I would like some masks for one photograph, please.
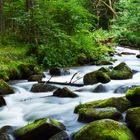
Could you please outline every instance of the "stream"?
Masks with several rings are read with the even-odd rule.
[[[140,85],[140,59],[135,57],[137,56],[132,54],[130,55],[114,56],[114,59],[118,60],[112,65],[115,66],[121,62],[125,62],[132,70],[136,71],[132,79],[124,80],[111,80],[111,82],[104,84],[99,83],[94,85],[84,86],[83,87],[65,86],[80,96],[76,98],[62,98],[51,96],[53,92],[38,93],[34,93],[30,92],[31,86],[37,82],[28,82],[27,80],[23,80],[11,81],[10,85],[14,88],[15,94],[8,95],[4,97],[6,101],[7,105],[0,108],[0,127],[8,125],[13,126],[16,128],[21,127],[35,120],[35,119],[47,117],[56,119],[63,123],[66,127],[68,134],[71,135],[80,129],[80,128],[86,124],[77,121],[78,115],[73,113],[75,106],[86,102],[113,97],[119,97],[124,96],[123,89],[124,87],[134,85]],[[82,79],[83,75],[89,72],[94,71],[98,69],[103,66],[92,66],[88,66],[76,67],[70,68],[70,75],[52,77],[50,81],[63,82],[69,82],[76,71],[78,74],[74,77],[73,81],[76,81],[76,83],[83,83]],[[140,53],[138,50],[132,50],[124,48],[118,47],[116,49],[119,53],[124,52],[129,52],[133,53],[138,54]],[[47,81],[50,77],[50,76],[47,70],[45,73],[44,71],[45,77],[42,81]],[[58,87],[65,87],[62,85],[55,85]],[[80,78],[80,80],[76,80]]]

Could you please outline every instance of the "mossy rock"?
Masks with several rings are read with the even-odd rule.
[[[10,136],[9,135],[9,134],[4,133],[0,133],[0,140],[11,140]]]
[[[80,112],[78,111],[82,108],[101,108],[110,107],[114,107],[120,111],[121,112],[123,112],[127,110],[131,105],[130,101],[125,98],[126,97],[122,97],[116,98],[114,97],[112,98],[101,100],[90,102],[83,104],[81,104],[75,107],[75,111],[74,111],[75,113]]]
[[[131,108],[127,110],[126,115],[126,121],[128,125],[128,128],[129,126],[131,130],[135,133],[139,140],[140,138],[140,107],[134,107],[136,108]]]
[[[35,84],[31,87],[31,92],[36,92],[34,93],[41,92],[49,92],[54,90],[58,88],[55,86],[49,85],[51,84],[41,83],[37,83]]]
[[[133,135],[130,130],[129,130],[125,124],[109,119],[102,119],[104,120],[100,120],[92,122],[88,124],[81,129],[73,136],[72,140],[135,140],[134,136]]]
[[[16,138],[16,140],[46,140],[50,138],[54,135],[55,135],[60,132],[64,130],[64,128],[65,128],[63,124],[55,120],[56,121],[52,121],[49,119],[47,119],[43,118],[45,119],[40,119],[35,121],[32,123],[25,126],[14,131],[14,135]]]
[[[84,65],[89,63],[90,61],[90,59],[83,53],[82,53],[78,55],[77,59],[77,63],[80,65]]]
[[[140,86],[138,86],[127,90],[126,94],[126,98],[131,102],[133,106],[140,106]]]
[[[28,81],[38,81],[38,82],[42,81],[43,76],[44,78],[43,74],[40,74],[36,75],[31,75],[28,79]]]
[[[107,83],[110,82],[110,75],[109,77],[108,72],[109,70],[107,68],[103,67],[99,69],[99,70],[85,74],[83,80],[84,84],[86,85],[90,85],[95,84],[99,82],[103,83]]]
[[[0,95],[3,95],[10,94],[14,93],[14,91],[5,81],[1,79],[0,82]]]
[[[62,88],[63,89],[59,88],[55,91],[53,92],[53,96],[62,97],[68,97],[73,98],[78,97],[78,95],[71,91],[66,87]]]
[[[79,118],[77,119],[81,122],[88,122],[86,123],[102,119],[109,119],[118,120],[122,119],[122,115],[116,108],[110,107],[106,107],[108,108],[84,108],[80,109],[78,113],[79,113]]]
[[[114,64],[110,61],[104,60],[100,60],[96,62],[96,65],[112,65]]]
[[[123,62],[121,63],[112,69],[112,70],[109,75],[110,75],[111,79],[115,79],[119,80],[128,79],[132,78],[133,74],[132,70],[128,67],[126,63]]]
[[[2,106],[6,105],[5,99],[1,96],[0,97],[0,107],[2,107]]]

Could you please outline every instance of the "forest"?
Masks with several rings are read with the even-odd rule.
[[[140,140],[140,47],[140,0],[0,0],[0,140]]]

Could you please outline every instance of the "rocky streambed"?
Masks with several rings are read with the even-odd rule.
[[[52,77],[48,71],[44,72],[44,74],[39,76],[35,75],[29,78],[29,81],[25,80],[10,81],[8,84],[1,80],[0,81],[0,92],[2,96],[0,96],[0,140],[66,140],[70,139],[75,140],[134,140],[140,140],[140,59],[137,57],[140,52],[139,51],[118,47],[117,52],[123,55],[115,55],[114,58],[118,60],[112,65],[92,66],[86,66],[71,68],[69,70],[63,71],[61,76],[56,76],[61,73],[56,69],[54,71],[58,73]],[[65,85],[56,83],[66,83]],[[45,83],[49,80],[50,83]]]

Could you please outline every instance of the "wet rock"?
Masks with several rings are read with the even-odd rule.
[[[124,94],[127,90],[137,86],[138,85],[124,85],[122,86],[121,86],[114,90],[116,91],[113,92],[118,93],[123,93]]]
[[[4,125],[1,129],[0,127],[0,133],[12,133],[14,129],[14,127],[7,125],[5,127]]]
[[[128,79],[132,78],[133,74],[132,70],[126,65],[127,64],[123,62],[121,63],[120,64],[113,68],[109,75],[110,75],[111,79],[118,79],[119,80]]]
[[[138,86],[127,90],[126,94],[126,98],[131,102],[133,106],[140,106],[140,86]]]
[[[3,95],[10,94],[14,93],[14,91],[4,80],[0,79],[0,95]]]
[[[130,130],[129,130],[125,124],[109,119],[102,119],[104,120],[100,120],[92,122],[88,124],[81,129],[76,133],[72,139],[73,140],[135,140],[135,139],[133,135]]]
[[[8,134],[4,133],[0,133],[0,140],[11,140],[11,138]]]
[[[82,104],[79,105],[75,107],[75,111],[74,111],[75,113],[80,112],[78,111],[82,108],[101,108],[110,107],[114,107],[120,111],[121,112],[123,112],[128,109],[131,105],[130,101],[128,100],[124,97],[120,97],[116,98],[115,97],[111,98],[102,100],[95,101]]]
[[[60,132],[48,139],[49,140],[69,140],[69,136],[68,135],[65,131],[62,131]]]
[[[78,113],[79,113],[79,118],[77,119],[81,122],[88,122],[86,123],[102,119],[109,119],[118,120],[122,119],[122,115],[116,108],[110,107],[106,107],[108,108],[84,108],[80,109]]]
[[[139,54],[135,56],[138,58],[140,58],[140,54]]]
[[[47,92],[52,91],[58,88],[55,86],[49,85],[51,84],[41,83],[36,83],[38,84],[34,84],[31,89],[31,92]]]
[[[38,81],[39,82],[43,80],[41,79],[45,76],[42,74],[38,74],[40,75],[31,75],[28,79],[28,81]]]
[[[110,61],[100,60],[96,62],[96,65],[112,65],[114,64]]]
[[[35,65],[26,63],[23,63],[19,65],[18,68],[20,71],[22,79],[27,79],[32,75],[39,73],[39,69],[38,71],[39,67],[38,69]]]
[[[94,92],[99,93],[103,92],[107,92],[107,91],[106,87],[102,84],[98,85],[94,90],[91,91]]]
[[[6,105],[5,99],[1,96],[0,97],[0,107],[2,107],[2,106]]]
[[[49,74],[55,76],[60,76],[61,74],[61,69],[56,67],[55,67],[53,69],[52,67],[49,71]]]
[[[103,68],[100,69],[96,71],[88,73],[84,75],[83,81],[85,85],[90,85],[95,84],[99,82],[103,83],[107,83],[110,82],[110,78],[108,74],[108,69],[103,67]]]
[[[78,95],[71,91],[66,87],[65,87],[61,89],[59,88],[55,91],[53,92],[53,96],[62,97],[69,97],[73,98],[78,97]]]
[[[43,118],[45,119],[40,119],[35,121],[32,123],[25,126],[14,131],[14,135],[16,138],[16,140],[47,140],[58,133],[64,130],[64,128],[65,128],[63,124],[55,120],[56,121],[49,119],[47,119]]]
[[[125,55],[137,55],[135,53],[127,52],[123,52],[120,54]]]
[[[126,115],[126,121],[128,125],[128,126],[134,133],[138,138],[139,140],[140,138],[140,107],[135,107],[137,108],[131,108],[127,110]]]

